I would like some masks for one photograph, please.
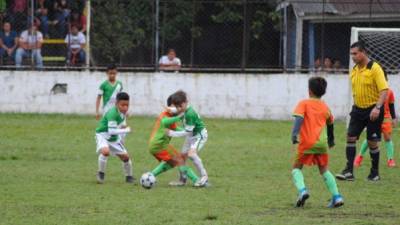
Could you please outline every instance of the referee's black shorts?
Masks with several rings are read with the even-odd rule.
[[[358,139],[365,127],[367,130],[367,140],[372,141],[381,141],[381,126],[384,119],[384,110],[382,106],[381,111],[377,120],[373,121],[370,120],[370,114],[375,105],[364,109],[363,108],[359,108],[353,104],[352,110],[350,114],[350,121],[347,133],[349,137],[356,137]]]

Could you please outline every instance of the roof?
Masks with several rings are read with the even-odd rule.
[[[277,10],[290,6],[292,6],[297,17],[302,17],[305,19],[321,19],[324,11],[324,19],[338,19],[342,18],[346,19],[361,20],[364,18],[373,19],[384,18],[391,19],[395,18],[400,19],[400,0],[329,0],[325,0],[325,5],[323,5],[324,0],[283,0],[278,4]]]

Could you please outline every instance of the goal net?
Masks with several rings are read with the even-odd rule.
[[[400,28],[366,28],[352,27],[351,34],[351,43],[358,41],[363,41],[365,45],[370,58],[378,62],[385,70],[389,74],[398,74],[400,71]],[[354,65],[350,57],[350,70]]]

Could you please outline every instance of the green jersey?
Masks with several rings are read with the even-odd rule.
[[[115,105],[116,101],[116,97],[118,93],[122,91],[123,87],[121,82],[117,80],[114,84],[112,84],[107,80],[100,85],[99,90],[99,96],[100,94],[103,98],[103,112],[105,113],[111,108]]]
[[[114,106],[105,114],[99,122],[97,127],[96,129],[96,133],[99,133],[103,135],[108,141],[113,142],[114,142],[118,140],[118,135],[112,135],[108,133],[109,129],[116,129],[121,127],[121,126],[126,124],[126,118],[124,114],[120,112],[119,111],[116,106]]]
[[[192,106],[188,106],[184,114],[183,122],[184,126],[184,129],[189,132],[193,132],[193,135],[196,135],[200,133],[205,127],[205,125],[199,114],[194,110]]]
[[[166,129],[177,130],[178,128],[177,123],[181,120],[181,116],[174,117],[170,117],[169,113],[165,111],[159,115],[159,116],[153,128],[153,130],[150,137],[149,144],[149,149],[150,153],[154,154],[163,150],[168,150],[168,146],[171,140],[171,136],[170,138],[166,133]]]

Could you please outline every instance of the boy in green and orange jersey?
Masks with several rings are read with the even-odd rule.
[[[328,169],[328,149],[334,146],[333,121],[333,117],[327,105],[320,99],[326,92],[327,83],[325,79],[320,77],[314,77],[309,79],[309,99],[303,100],[296,106],[294,113],[295,120],[292,132],[292,142],[294,145],[298,144],[296,158],[293,166],[292,175],[294,183],[299,193],[298,198],[296,203],[296,207],[302,207],[310,196],[304,182],[302,171],[303,165],[318,165],[320,173],[323,176],[325,184],[332,195],[332,199],[328,207],[332,208],[343,206],[343,198],[339,193],[334,175]],[[300,132],[300,141],[298,141],[298,135]]]
[[[185,161],[184,156],[175,149],[170,143],[172,137],[175,136],[175,133],[179,133],[180,130],[177,125],[177,122],[181,121],[183,115],[176,115],[177,111],[175,107],[171,103],[171,98],[168,98],[167,102],[168,108],[160,114],[154,126],[149,142],[149,152],[161,163],[150,172],[155,176],[156,176],[166,171],[175,167],[178,167],[179,171],[184,174],[193,182],[195,187],[202,187],[206,185],[206,183],[202,182],[199,178],[191,168],[185,165]]]

